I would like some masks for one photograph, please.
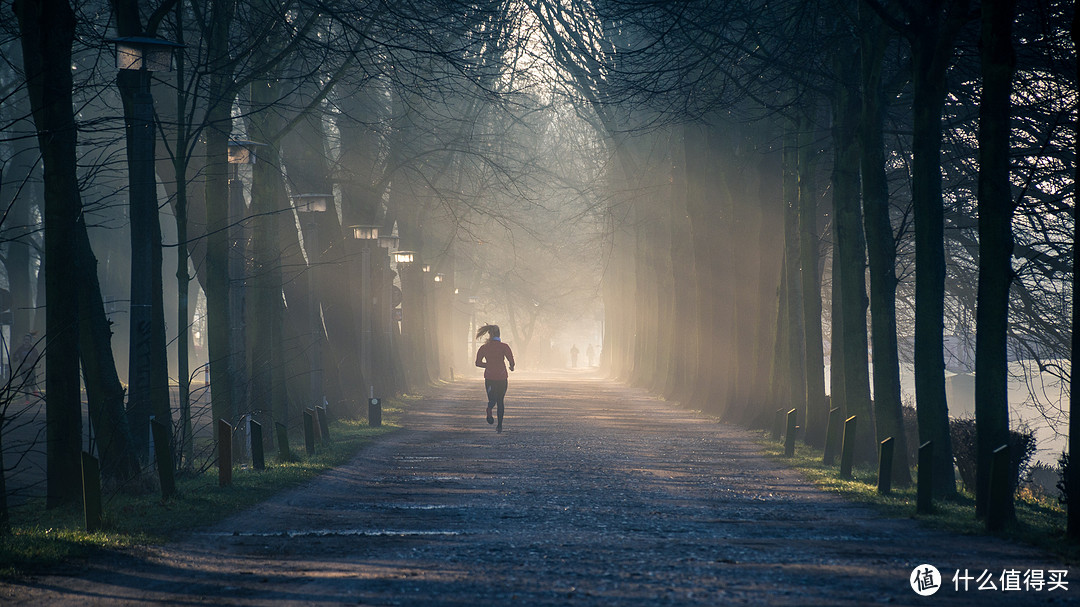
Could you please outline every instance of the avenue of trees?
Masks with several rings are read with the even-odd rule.
[[[894,484],[911,484],[900,369],[913,365],[918,442],[933,442],[934,496],[947,499],[957,492],[946,398],[946,336],[973,336],[976,403],[977,513],[987,513],[991,452],[1009,440],[1008,361],[1021,358],[1068,383],[1071,371],[1075,220],[1077,68],[1073,3],[1062,0],[730,0],[378,0],[356,1],[16,0],[5,5],[0,71],[0,228],[12,341],[36,330],[43,373],[47,503],[54,506],[78,499],[80,453],[90,445],[108,478],[123,482],[147,468],[148,419],[169,420],[178,468],[212,464],[211,420],[233,423],[234,455],[242,457],[247,420],[298,426],[303,408],[325,403],[334,415],[359,415],[367,394],[390,395],[428,384],[471,365],[469,334],[476,321],[502,323],[525,366],[544,357],[559,327],[604,312],[602,365],[615,376],[731,422],[766,428],[779,408],[796,408],[806,443],[823,446],[830,409],[858,417],[857,459],[872,464],[882,438],[895,439]],[[116,70],[113,39],[169,40],[173,70]],[[10,371],[0,431],[16,423],[25,392]],[[384,241],[356,240],[353,226],[378,226]],[[1050,408],[1048,415],[1079,433],[1076,416]],[[1080,508],[1072,507],[1068,533],[1080,538]],[[415,252],[412,263],[391,263],[394,250]],[[1065,486],[1080,488],[1076,464]]]

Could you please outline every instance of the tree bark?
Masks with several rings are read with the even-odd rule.
[[[45,190],[45,256],[44,267],[47,295],[45,348],[47,508],[76,501],[80,497],[81,477],[82,420],[79,378],[78,283],[74,263],[77,226],[81,210],[76,158],[77,132],[73,109],[72,44],[75,36],[76,18],[71,6],[64,0],[16,0],[12,5],[20,27],[26,81],[43,161]]]
[[[913,78],[912,197],[915,244],[916,283],[915,335],[914,356],[916,397],[920,443],[932,441],[934,448],[934,497],[950,497],[956,494],[952,449],[945,389],[943,344],[945,261],[940,149],[942,140],[941,118],[946,91],[945,72],[951,52],[946,57],[937,49],[936,36],[925,35],[911,41]]]
[[[1080,466],[1074,463],[1080,461],[1080,384],[1080,372],[1076,363],[1080,360],[1080,332],[1075,329],[1080,326],[1080,292],[1074,287],[1072,291],[1072,321],[1069,410],[1069,447],[1068,452],[1070,464],[1066,471],[1067,475],[1066,482],[1068,493],[1066,536],[1074,543],[1080,542],[1080,492]],[[1080,190],[1074,187],[1073,196],[1073,238],[1072,275],[1073,284],[1076,285],[1080,274],[1080,251],[1076,248],[1080,242]],[[1080,113],[1078,113],[1074,128],[1074,183],[1080,183]],[[1071,38],[1074,44],[1074,49],[1080,49],[1080,1],[1074,8],[1074,17],[1071,27]],[[1080,52],[1073,52],[1076,56],[1077,83],[1080,83]]]
[[[835,59],[838,78],[833,100],[833,125],[834,165],[833,170],[834,248],[841,281],[840,295],[843,318],[843,339],[841,343],[833,343],[833,349],[842,348],[844,361],[843,375],[845,403],[848,415],[858,415],[856,442],[856,461],[876,462],[874,419],[871,407],[867,350],[866,314],[867,302],[865,285],[866,255],[859,190],[859,172],[858,120],[859,114],[857,40],[842,47]]]
[[[786,320],[788,378],[789,396],[784,406],[797,409],[798,423],[805,428],[807,424],[806,359],[804,344],[804,326],[802,292],[802,272],[800,248],[798,218],[799,177],[798,164],[798,132],[795,124],[789,124],[784,137],[784,162],[783,185],[785,252]]]
[[[994,449],[1008,444],[1009,433],[1007,338],[1009,311],[1009,291],[1014,273],[1011,265],[1013,246],[1012,220],[1015,209],[1010,184],[1010,126],[1012,81],[1015,65],[1012,37],[1012,25],[1016,10],[1016,0],[987,0],[982,3],[981,46],[982,93],[979,108],[979,170],[978,191],[979,269],[976,320],[975,402],[976,436],[976,516],[986,516],[990,497],[990,467]],[[1006,518],[1015,519],[1012,495],[1010,491]]]
[[[232,104],[234,97],[232,74],[224,67],[230,63],[228,52],[228,34],[235,5],[225,0],[214,0],[211,4],[211,18],[207,40],[207,54],[212,70],[209,77],[208,104],[205,129],[206,164],[204,168],[205,208],[206,220],[205,291],[207,302],[207,324],[210,376],[211,407],[216,441],[232,439],[217,435],[217,420],[224,419],[235,427],[238,416],[237,404],[233,400],[233,390],[230,364],[232,356],[230,338],[231,317],[229,302],[230,279],[228,263],[229,237],[228,143],[232,129]],[[231,451],[237,458],[242,456],[244,450],[235,448]]]
[[[813,138],[808,117],[800,121],[798,153],[798,206],[799,253],[802,270],[800,275],[802,296],[805,366],[805,387],[807,407],[805,442],[818,447],[824,446],[829,411],[825,391],[822,315],[822,304],[819,265],[820,234],[818,227],[818,193],[814,184],[814,154],[811,144]]]
[[[897,487],[905,487],[911,483],[901,399],[895,299],[897,283],[896,274],[896,248],[890,217],[888,187],[886,180],[883,127],[882,61],[888,38],[881,22],[860,2],[860,31],[862,87],[863,91],[860,124],[862,189],[865,231],[869,264],[874,398],[874,409],[878,439],[892,437],[894,446],[892,481]]]

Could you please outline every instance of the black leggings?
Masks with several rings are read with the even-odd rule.
[[[488,406],[493,407],[497,406],[497,416],[499,425],[501,425],[504,413],[504,399],[508,385],[508,380],[495,380],[485,379],[485,386],[488,397]]]

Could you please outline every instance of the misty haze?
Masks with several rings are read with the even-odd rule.
[[[0,5],[0,493],[0,602],[16,605],[150,604],[597,605],[859,605],[939,595],[964,606],[1057,603],[1079,591],[1068,565],[1080,559],[1080,422],[1071,391],[1071,361],[1080,349],[1075,291],[1080,18],[1066,0],[728,0],[207,0],[15,0]]]

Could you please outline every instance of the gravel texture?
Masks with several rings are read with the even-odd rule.
[[[752,435],[628,387],[582,374],[518,375],[511,376],[504,433],[499,434],[484,421],[483,380],[462,380],[433,391],[433,397],[411,404],[401,431],[362,451],[351,463],[235,517],[160,547],[144,547],[65,572],[0,586],[0,603],[12,605],[176,604],[181,605],[719,605],[747,603],[781,605],[1002,605],[1075,603],[1080,587],[1053,591],[1002,591],[1000,576],[1005,571],[1068,569],[1050,555],[996,539],[948,534],[907,519],[892,519],[814,488],[798,474],[760,455]],[[934,597],[919,597],[908,584],[912,569],[925,562],[937,566],[945,580]],[[952,577],[957,569],[992,573],[997,590],[954,591]]]

